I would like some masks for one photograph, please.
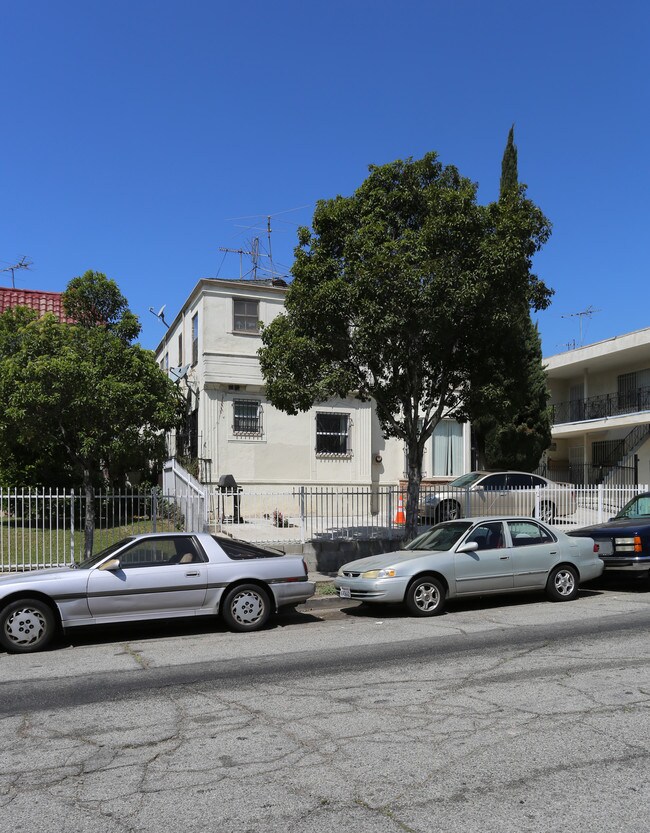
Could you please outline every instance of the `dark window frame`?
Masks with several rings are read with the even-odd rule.
[[[352,420],[350,413],[338,412],[316,412],[316,443],[315,450],[317,457],[348,458],[352,456],[351,437]],[[339,430],[341,421],[345,419],[345,431],[338,430],[333,420],[339,420]],[[327,421],[331,421],[328,427]]]
[[[237,334],[259,334],[260,330],[259,307],[259,300],[244,298],[233,298],[233,332]],[[254,307],[254,312],[250,310]]]
[[[262,434],[262,410],[260,400],[244,399],[233,399],[233,418],[232,429],[234,434],[246,436],[258,436]],[[248,409],[249,413],[237,414],[238,405],[244,411]],[[255,414],[251,415],[254,407]]]

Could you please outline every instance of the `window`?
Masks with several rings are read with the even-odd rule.
[[[555,539],[547,531],[535,523],[530,521],[510,521],[508,524],[514,547],[554,543]]]
[[[508,488],[521,489],[525,488],[529,489],[533,487],[533,485],[544,485],[543,483],[539,484],[533,484],[533,480],[532,475],[528,474],[512,473],[508,475]]]
[[[260,402],[251,400],[235,400],[233,403],[233,432],[237,434],[260,434],[262,429],[261,422],[261,413]]]
[[[259,303],[256,301],[252,301],[240,299],[233,299],[233,328],[235,332],[255,333],[259,333]]]
[[[457,476],[463,473],[463,426],[455,420],[445,419],[440,422],[433,431],[433,464],[432,471],[434,476]]]
[[[192,364],[196,364],[198,361],[198,343],[199,335],[198,312],[192,318]]]
[[[169,370],[169,355],[167,352],[164,357],[164,370],[167,371]]]
[[[316,453],[320,455],[330,455],[347,456],[351,454],[349,439],[350,418],[348,414],[316,413]]]
[[[476,528],[466,540],[466,543],[475,541],[478,545],[478,550],[492,549],[504,547],[504,542],[502,522],[491,522],[480,525]]]
[[[507,475],[504,473],[498,473],[486,477],[477,485],[489,490],[506,490],[506,481]]]
[[[183,338],[182,334],[179,334],[178,339],[178,363],[179,369],[183,364]]]
[[[190,537],[166,538],[161,537],[136,542],[131,548],[119,555],[121,568],[140,568],[158,566],[180,565],[203,561]]]

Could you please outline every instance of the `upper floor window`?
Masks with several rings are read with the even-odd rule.
[[[351,454],[350,439],[350,419],[349,414],[316,413],[316,453],[323,455],[333,455],[346,456]]]
[[[183,337],[181,332],[178,337],[178,363],[179,367],[183,365]]]
[[[259,401],[249,400],[235,400],[233,403],[233,432],[237,434],[260,434],[262,429],[261,420],[261,409]]]
[[[239,299],[233,299],[233,328],[235,332],[255,333],[259,332],[259,302],[255,301]]]
[[[194,313],[196,314],[192,317],[192,364],[196,364],[198,361],[198,344],[199,334],[198,313]]]

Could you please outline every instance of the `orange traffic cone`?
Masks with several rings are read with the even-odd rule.
[[[405,514],[403,506],[403,500],[401,492],[398,496],[398,501],[397,510],[395,518],[394,523],[398,525],[405,524],[406,520]]]

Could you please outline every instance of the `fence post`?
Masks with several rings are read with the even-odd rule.
[[[152,530],[154,533],[157,532],[157,494],[155,488],[152,488],[151,495],[151,506],[152,526]]]
[[[306,538],[306,505],[305,486],[301,485],[299,492],[300,518],[300,529],[301,543],[305,544]]]
[[[602,483],[599,483],[597,488],[598,490],[597,495],[598,493],[597,501],[598,523],[603,523],[603,507],[604,487]]]
[[[536,518],[540,518],[540,491],[541,487],[537,484],[535,487],[535,501],[534,512]]]
[[[71,561],[74,562],[75,547],[74,542],[75,521],[74,520],[74,500],[75,494],[73,488],[71,491],[71,509],[70,516],[71,520],[70,525],[70,534],[71,536],[70,543]]]

